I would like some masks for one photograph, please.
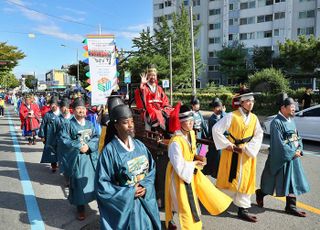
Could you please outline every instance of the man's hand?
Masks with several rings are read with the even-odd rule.
[[[297,158],[302,157],[301,150],[297,150],[295,153],[294,158]]]
[[[226,148],[227,151],[229,151],[233,152],[235,147],[237,147],[233,144],[232,144],[227,147]]]
[[[83,145],[80,149],[80,152],[85,153],[89,150],[89,148],[87,144]]]
[[[196,167],[200,167],[200,168],[204,166],[205,164],[206,166],[206,163],[202,161],[198,160],[197,160],[195,161],[194,162]]]
[[[140,73],[141,80],[141,84],[144,84],[148,82],[147,78],[147,74],[146,73],[142,73],[141,75]]]
[[[136,199],[138,197],[143,197],[145,195],[146,191],[147,190],[138,183],[135,185],[135,190],[136,190],[135,195]]]
[[[41,140],[45,145],[45,138],[41,138]]]
[[[244,147],[240,147],[236,146],[233,148],[233,151],[240,154],[244,152]]]

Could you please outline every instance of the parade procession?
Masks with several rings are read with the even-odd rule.
[[[29,39],[38,39],[38,44],[22,43],[21,32],[14,39],[9,31],[6,39],[0,39],[0,229],[61,229],[102,230],[124,229],[142,230],[261,229],[320,229],[320,146],[320,74],[320,31],[298,28],[298,36],[277,40],[277,46],[266,49],[267,43],[260,43],[259,31],[242,33],[241,26],[237,42],[233,26],[251,24],[250,17],[230,21],[231,13],[236,10],[253,15],[255,8],[263,9],[271,4],[278,9],[271,12],[271,21],[293,16],[287,12],[277,12],[291,5],[286,1],[161,1],[113,1],[114,7],[106,3],[87,3],[86,7],[62,3],[36,2],[5,0],[0,3],[5,17],[19,11],[22,16],[40,24],[32,34],[27,33]],[[126,15],[121,19],[137,23],[138,17],[148,13],[153,8],[153,29],[146,25],[121,26],[119,15]],[[93,26],[105,11],[109,21],[115,20],[114,28],[104,27],[110,23]],[[319,28],[320,18],[308,8],[298,13],[299,19],[315,17]],[[73,31],[72,26],[91,27],[72,34],[63,31],[56,19],[62,24],[71,24],[68,30]],[[227,36],[216,37],[215,31],[225,26],[222,20],[230,23]],[[207,11],[208,23],[209,35],[203,33],[203,11]],[[282,28],[270,30],[273,37],[281,37]],[[257,15],[257,23],[266,23],[270,17]],[[72,50],[76,51],[76,64],[67,64],[74,56]],[[56,45],[58,40],[61,50],[45,47]],[[161,12],[168,9],[176,10],[163,16]],[[49,11],[49,5],[64,15]],[[136,9],[137,5],[145,9],[145,13]],[[210,17],[224,14],[220,20]],[[301,0],[299,7],[304,7],[307,3]],[[94,10],[99,17],[90,16]],[[58,57],[49,53],[63,53]],[[53,65],[62,67],[48,70]],[[264,30],[263,39],[269,38]],[[251,48],[250,39],[256,42]],[[31,65],[33,72],[26,71]]]

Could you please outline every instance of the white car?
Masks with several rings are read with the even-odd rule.
[[[297,112],[295,114],[294,120],[296,124],[299,135],[304,139],[315,141],[319,141],[320,143],[320,104]],[[274,115],[269,117],[263,122],[262,127],[264,133],[269,135],[270,133],[270,126],[271,122],[275,117],[277,115]]]

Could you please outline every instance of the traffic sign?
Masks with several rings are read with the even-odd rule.
[[[124,83],[129,84],[131,83],[131,72],[129,71],[125,71],[124,78]]]
[[[162,88],[169,88],[170,86],[169,80],[164,79],[163,81],[162,79]]]

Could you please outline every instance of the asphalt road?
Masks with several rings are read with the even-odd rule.
[[[52,174],[48,164],[40,164],[43,144],[39,142],[35,145],[30,146],[26,144],[25,139],[21,137],[20,124],[18,117],[13,115],[12,108],[9,108],[11,117],[0,118],[0,229],[99,229],[97,205],[94,201],[87,207],[88,215],[87,219],[81,222],[75,219],[76,209],[69,204],[66,198],[67,192],[64,186],[64,182],[63,177],[58,174]],[[257,215],[259,222],[254,224],[239,220],[236,216],[237,209],[232,204],[226,212],[219,216],[212,217],[203,209],[201,218],[203,222],[204,229],[233,229],[237,230],[242,229],[309,229],[320,229],[320,183],[319,179],[320,171],[320,158],[319,143],[306,142],[306,155],[301,159],[312,190],[308,193],[298,197],[299,201],[308,214],[308,218],[299,218],[288,215],[283,212],[285,205],[284,201],[269,196],[265,198],[265,208],[261,209],[254,205],[255,196],[252,197],[253,206],[249,211]],[[258,155],[257,172],[257,187],[259,187],[259,182],[262,170],[267,157],[267,151],[263,151]],[[164,220],[164,213],[161,211],[161,220]],[[267,144],[268,139],[264,138]],[[177,223],[177,216],[175,217]]]

